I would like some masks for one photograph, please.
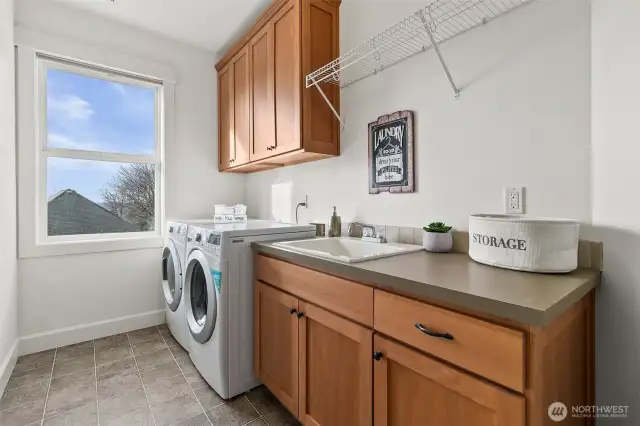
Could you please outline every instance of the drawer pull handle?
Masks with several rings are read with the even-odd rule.
[[[298,318],[300,318],[304,316],[304,313],[302,312],[298,312],[297,315]]]
[[[293,315],[294,314],[298,311],[294,308],[290,308],[289,311],[289,313]]]
[[[454,338],[451,334],[447,333],[441,333],[430,330],[425,327],[421,324],[416,322],[415,326],[417,329],[426,334],[433,337],[442,338],[449,340],[454,340]]]
[[[377,351],[373,353],[373,357],[375,361],[380,361],[383,357],[383,353],[378,351]]]

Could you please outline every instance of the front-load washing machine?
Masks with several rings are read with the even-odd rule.
[[[183,277],[183,272],[185,267],[186,255],[185,257],[187,232],[188,226],[184,223],[168,221],[164,247],[162,255],[162,284],[165,301],[166,320],[171,333],[181,346],[187,349],[189,344],[187,335],[186,314],[183,286],[184,282]]]
[[[188,224],[187,257],[184,280],[187,324],[189,339],[189,355],[201,375],[220,396],[227,399],[251,389],[259,384],[253,373],[253,253],[251,247],[251,242],[307,238],[316,236],[312,226],[303,226],[252,220],[245,223],[227,224]]]

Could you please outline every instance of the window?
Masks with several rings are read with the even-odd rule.
[[[120,74],[116,75],[94,68],[42,56],[38,56],[42,91],[38,100],[43,115],[40,145],[40,172],[43,185],[39,192],[46,198],[46,209],[42,208],[41,216],[46,216],[46,225],[40,222],[40,229],[47,232],[43,237],[54,241],[75,236],[155,232],[158,228],[157,220],[160,158],[159,127],[161,120],[158,107],[163,84]],[[45,205],[45,200],[41,199],[41,206]]]
[[[167,82],[134,73],[23,49],[18,48],[18,68],[26,63],[33,70],[32,78],[18,72],[19,169],[18,177],[20,220],[26,223],[19,228],[21,257],[155,246],[161,244],[162,218],[163,149],[165,133]],[[146,239],[155,243],[144,244],[112,244],[118,242]],[[30,149],[28,138],[20,134],[25,131],[34,138]],[[76,245],[74,249],[64,249],[59,253],[61,247]],[[21,214],[33,207],[33,215]],[[32,201],[24,194],[32,194]]]

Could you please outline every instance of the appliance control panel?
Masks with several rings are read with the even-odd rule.
[[[221,254],[222,236],[220,233],[208,231],[206,235],[206,239],[205,244],[210,254],[217,258],[219,258]]]
[[[213,232],[209,232],[207,237],[207,241],[206,241],[208,245],[220,246],[221,244],[221,234],[219,233]]]

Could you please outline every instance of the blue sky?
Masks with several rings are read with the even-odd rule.
[[[129,154],[152,154],[154,149],[155,131],[155,90],[112,82],[57,70],[49,69],[47,73],[47,115],[48,145],[52,147],[85,150],[96,150]],[[101,202],[100,191],[111,179],[122,164],[120,163],[50,158],[48,164],[47,192],[48,196],[65,189],[73,189],[93,201]]]

